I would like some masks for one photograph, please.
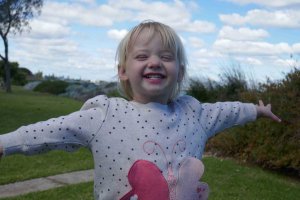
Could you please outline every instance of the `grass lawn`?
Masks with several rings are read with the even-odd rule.
[[[50,118],[68,114],[77,110],[81,107],[83,103],[69,98],[60,97],[52,95],[35,92],[27,91],[20,87],[12,87],[13,92],[9,94],[4,92],[3,90],[0,90],[0,120],[1,124],[0,129],[0,134],[15,130],[18,127],[43,120],[46,120]]]
[[[88,183],[84,183],[73,185],[58,188],[40,192],[32,193],[26,194],[28,195],[19,196],[11,198],[1,198],[1,200],[50,200],[48,199],[55,200],[94,200],[93,193],[93,184],[94,183],[90,182]]]
[[[59,97],[52,95],[37,93],[23,90],[21,87],[13,87],[13,92],[8,94],[0,90],[0,134],[15,130],[16,129],[21,126],[39,121],[46,120],[50,118],[68,114],[79,109],[83,103],[67,98]],[[58,151],[36,156],[31,156],[15,155],[3,158],[0,164],[0,185],[7,183],[29,179],[39,177],[53,175],[60,173],[93,168],[92,154],[86,149],[80,149],[79,151],[72,153]]]
[[[211,192],[210,195],[210,200],[229,199],[253,200],[257,199],[272,200],[293,200],[300,199],[300,182],[289,178],[265,171],[259,168],[246,166],[239,164],[232,160],[224,160],[211,157],[207,157],[203,159],[206,169],[204,175],[203,180],[209,184]],[[15,130],[19,126],[67,114],[79,109],[83,103],[70,99],[44,94],[25,91],[19,87],[13,87],[13,93],[9,95],[0,90],[0,134]],[[56,151],[41,155],[28,157],[20,155],[16,155],[5,158],[0,162],[0,185],[12,182],[73,171],[93,168],[92,156],[88,150],[84,149],[78,151],[73,153],[60,152]],[[8,200],[32,200],[36,199],[43,200],[50,199],[55,200],[82,199],[86,200],[93,199],[93,183],[82,183],[84,184],[73,185],[41,192],[33,193],[26,195],[13,198],[5,198]]]
[[[206,167],[205,174],[202,180],[209,184],[211,190],[209,199],[212,200],[298,200],[300,196],[300,182],[289,178],[271,173],[255,167],[249,167],[228,159],[224,160],[212,157],[207,157],[203,159],[203,161]],[[0,200],[46,200],[50,199],[55,200],[62,200],[60,199],[69,200],[93,200],[93,182],[68,186],[41,192],[32,193],[22,196],[11,198],[5,198]]]
[[[207,157],[203,160],[205,167],[205,171],[203,181],[209,184],[211,193],[209,199],[216,200],[230,199],[231,200],[297,200],[300,196],[300,184],[299,180],[296,180],[270,172],[257,167],[249,166],[242,164],[230,159],[219,159],[212,157]]]

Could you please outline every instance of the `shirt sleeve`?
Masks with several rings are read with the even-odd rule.
[[[238,125],[242,125],[249,122],[256,120],[257,116],[257,111],[255,105],[251,103],[231,102],[204,103],[202,103],[192,97],[188,97],[190,105],[194,112],[199,112],[199,122],[206,134],[208,138],[209,138],[222,131],[225,129]]]
[[[15,131],[0,136],[0,143],[3,147],[4,151],[4,156],[19,153],[27,155],[30,155],[42,153],[52,150],[58,150],[73,151],[82,146],[87,147],[102,126],[107,110],[108,104],[108,100],[106,96],[98,96],[87,101],[79,111],[70,114],[66,116],[62,116],[57,118],[53,118],[48,120],[21,127]]]

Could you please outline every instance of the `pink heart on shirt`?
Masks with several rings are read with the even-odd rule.
[[[123,200],[128,200],[136,194],[139,200],[169,200],[171,196],[175,200],[203,200],[208,199],[209,189],[207,184],[199,181],[204,172],[204,166],[201,161],[195,158],[189,157],[183,161],[178,173],[178,180],[176,181],[175,188],[169,188],[168,184],[166,180],[157,166],[151,162],[144,160],[140,160],[136,161],[130,169],[128,176],[129,182],[133,189],[120,199]],[[169,192],[172,191],[172,194]]]
[[[169,193],[168,184],[161,172],[157,166],[151,162],[144,160],[137,160],[130,169],[128,175],[128,179],[130,184],[132,188],[126,195],[121,198],[121,200],[130,200],[131,196],[137,195],[139,200],[169,200]]]

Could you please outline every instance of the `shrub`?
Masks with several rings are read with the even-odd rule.
[[[38,85],[38,86],[34,88],[34,91],[43,92],[49,93],[57,95],[65,92],[69,84],[67,82],[59,80],[46,80],[48,81],[44,81]]]
[[[275,82],[268,81],[263,84],[259,84],[258,90],[250,89],[239,84],[233,84],[239,79],[225,78],[229,81],[212,88],[204,87],[202,83],[193,83],[191,88],[188,93],[199,99],[199,96],[203,94],[206,95],[213,92],[208,90],[220,93],[215,101],[222,100],[238,100],[244,102],[251,102],[256,103],[260,98],[266,103],[272,103],[272,110],[283,119],[283,123],[277,123],[267,119],[261,119],[253,123],[250,123],[242,127],[232,128],[224,132],[209,140],[206,147],[207,150],[217,155],[234,157],[243,161],[254,163],[266,168],[288,172],[292,172],[300,177],[300,109],[299,105],[300,101],[300,69],[295,69],[287,74],[283,80]],[[198,92],[196,86],[200,86]]]
[[[187,91],[187,94],[192,96],[196,98],[200,101],[206,102],[227,101],[233,101],[239,99],[240,94],[244,93],[246,91],[250,91],[250,90],[247,84],[246,77],[243,71],[239,68],[235,67],[231,69],[226,69],[220,76],[221,81],[219,82],[213,81],[209,79],[199,78],[195,78],[190,80],[189,87]]]
[[[187,91],[187,94],[192,96],[196,98],[200,101],[207,102],[213,102],[218,98],[218,94],[217,83],[214,82],[208,79],[207,80],[203,79],[191,79],[189,85],[189,87]]]
[[[32,75],[31,71],[26,68],[20,68],[18,63],[16,62],[10,62],[9,65],[10,65],[11,81],[13,85],[24,85],[28,82],[27,79],[28,77]],[[5,75],[4,66],[4,62],[0,60],[0,77],[4,78],[2,79],[4,80],[6,79]]]
[[[22,86],[28,83],[27,78],[30,74],[31,73],[28,69],[24,68],[18,68],[12,75],[12,84],[16,85],[20,85]]]

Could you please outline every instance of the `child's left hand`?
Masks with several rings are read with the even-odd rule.
[[[279,117],[272,113],[271,108],[271,104],[268,104],[265,106],[262,100],[259,100],[259,105],[256,105],[257,113],[257,117],[263,117],[270,118],[270,119],[275,121],[277,122],[281,122],[281,119]]]

